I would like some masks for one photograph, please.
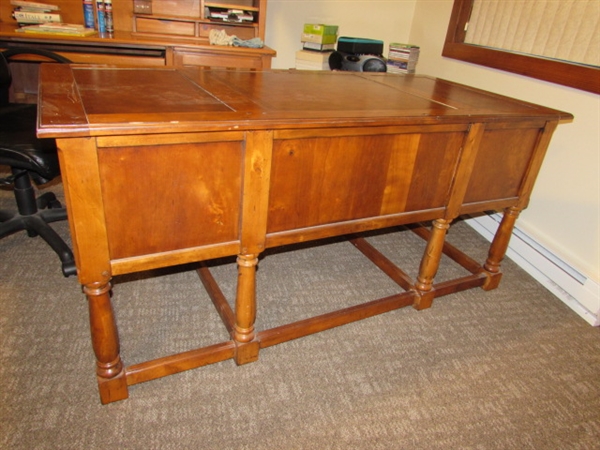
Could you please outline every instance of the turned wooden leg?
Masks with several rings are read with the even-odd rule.
[[[419,310],[430,307],[435,296],[434,290],[432,287],[434,278],[438,270],[441,257],[446,234],[450,224],[450,220],[442,219],[438,219],[433,222],[431,234],[429,239],[420,265],[419,272],[415,286],[417,293],[416,299],[413,306]]]
[[[249,255],[239,255],[237,259],[238,269],[238,278],[235,313],[236,321],[233,332],[233,337],[237,347],[236,351],[235,360],[238,365],[244,364],[258,360],[259,342],[255,340],[255,332],[254,325],[256,317],[256,269],[258,262],[257,255],[251,254]]]
[[[488,279],[482,289],[489,290],[497,288],[500,282],[502,274],[500,269],[501,263],[506,253],[516,221],[520,213],[520,208],[512,207],[506,209],[499,227],[490,246],[488,257],[484,265],[484,269],[489,274]]]
[[[128,393],[123,364],[120,358],[120,353],[119,337],[110,297],[111,283],[102,284],[96,283],[84,286],[84,292],[88,298],[90,324],[92,343],[97,362],[96,370],[101,401],[104,404],[127,398]]]

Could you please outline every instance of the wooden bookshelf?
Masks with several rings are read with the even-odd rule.
[[[151,8],[151,13],[133,13],[133,33],[144,35],[166,35],[203,40],[207,40],[212,29],[223,30],[229,35],[234,35],[242,39],[265,38],[265,29],[267,0],[229,0],[225,1],[183,0],[164,0],[151,2],[143,0],[143,4],[149,4]],[[240,22],[219,20],[212,19],[209,13],[214,11],[225,12],[229,10],[241,10],[253,16],[253,20]],[[146,8],[137,10],[147,11]]]

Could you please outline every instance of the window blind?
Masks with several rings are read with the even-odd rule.
[[[600,66],[600,0],[473,0],[473,8],[466,32],[465,43],[511,51],[593,66]]]

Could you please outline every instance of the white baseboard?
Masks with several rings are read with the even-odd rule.
[[[589,323],[594,326],[600,326],[600,284],[582,274],[541,245],[522,231],[515,227],[506,255]],[[491,241],[497,229],[502,218],[502,214],[493,214],[469,219],[467,223],[489,241]]]

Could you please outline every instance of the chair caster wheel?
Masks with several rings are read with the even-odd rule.
[[[67,277],[74,275],[76,275],[77,271],[76,266],[74,262],[69,262],[71,263],[63,263],[62,266],[62,271],[64,276]]]

